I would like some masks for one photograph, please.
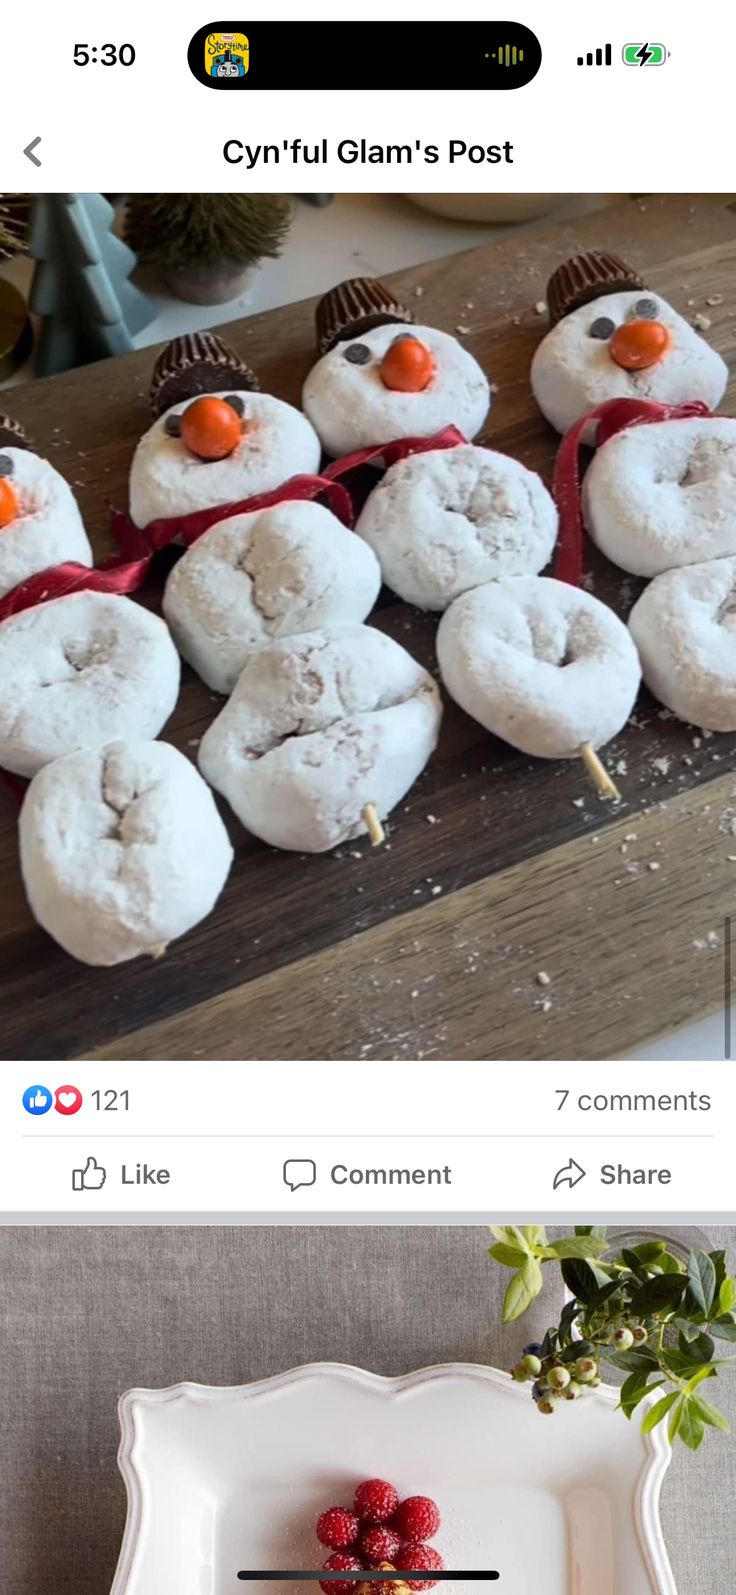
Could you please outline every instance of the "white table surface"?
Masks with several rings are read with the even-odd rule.
[[[446,220],[423,211],[401,196],[340,194],[326,207],[318,208],[296,200],[292,225],[281,258],[265,262],[255,273],[242,296],[216,307],[188,305],[170,296],[154,269],[141,270],[136,279],[155,307],[156,316],[135,340],[137,348],[166,340],[180,333],[220,324],[316,294],[341,278],[360,274],[381,275],[542,224],[538,221],[512,227]],[[637,1053],[637,1057],[655,1060],[719,1060],[723,1058],[723,1017],[720,1013],[683,1028]],[[569,197],[546,221],[551,222],[592,211],[622,196],[578,195]],[[21,259],[3,263],[0,272],[28,293],[33,264]],[[4,387],[33,378],[30,360]]]

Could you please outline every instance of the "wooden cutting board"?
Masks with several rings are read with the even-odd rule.
[[[274,852],[231,825],[237,860],[216,912],[160,959],[96,971],[70,961],[34,924],[26,905],[17,864],[16,813],[9,795],[0,795],[0,1047],[3,1058],[378,1058],[577,1059],[609,1057],[720,1005],[724,984],[724,926],[736,889],[736,736],[704,736],[670,718],[644,694],[631,722],[605,753],[625,798],[620,806],[602,803],[576,764],[533,762],[498,742],[449,705],[437,756],[391,822],[389,845],[374,852],[365,841],[316,858]],[[537,411],[528,384],[529,361],[547,323],[540,311],[549,274],[564,256],[580,248],[613,248],[641,270],[647,284],[689,315],[709,317],[708,338],[731,364],[736,357],[736,219],[717,205],[680,197],[627,203],[561,226],[520,235],[396,274],[390,281],[424,321],[457,333],[478,358],[497,389],[484,440],[550,477],[557,439]],[[106,529],[107,502],[125,506],[128,462],[148,419],[147,392],[154,351],[147,351],[21,387],[6,396],[34,443],[72,482],[99,555],[110,552]],[[302,302],[232,324],[224,334],[261,375],[263,388],[295,403],[314,355],[312,302]],[[187,669],[168,737],[190,757],[219,703]],[[435,621],[386,595],[373,620],[433,667]],[[588,549],[596,593],[626,615],[638,586]],[[161,577],[143,596],[154,607],[160,599]]]

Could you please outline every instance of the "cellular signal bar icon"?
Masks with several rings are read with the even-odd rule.
[[[599,47],[594,52],[587,52],[585,56],[581,55],[577,57],[577,62],[578,66],[612,66],[612,45],[608,43],[603,47]]]
[[[524,62],[524,53],[523,48],[519,48],[515,45],[506,44],[501,46],[495,51],[491,52],[491,59],[496,60],[500,66],[514,66]]]

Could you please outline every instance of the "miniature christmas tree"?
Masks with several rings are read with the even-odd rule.
[[[152,262],[168,267],[193,261],[224,260],[244,266],[263,258],[278,256],[290,222],[291,207],[288,197],[280,194],[144,194],[131,196],[127,205],[126,237],[142,262]]]
[[[153,314],[144,296],[127,280],[136,264],[135,254],[111,232],[115,217],[114,209],[101,194],[50,194],[40,196],[34,205],[28,250],[37,262],[31,294],[31,309],[43,319],[36,357],[37,374],[46,375],[133,349],[133,336],[149,323]]]
[[[245,272],[264,257],[277,258],[291,221],[290,197],[278,194],[226,194],[144,194],[131,196],[127,205],[126,236],[141,261],[161,267],[169,286],[183,297],[199,302],[221,302],[236,293]]]

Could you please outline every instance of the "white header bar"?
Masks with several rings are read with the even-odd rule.
[[[32,71],[23,23],[9,6],[0,20],[0,59],[4,63],[0,175],[4,190],[284,190],[418,191],[452,188],[468,191],[731,191],[734,171],[730,122],[736,12],[718,3],[693,8],[659,2],[645,7],[614,7],[606,15],[584,3],[501,5],[497,23],[484,5],[466,4],[462,20],[483,23],[491,59],[503,42],[503,17],[532,29],[542,48],[542,65],[530,84],[509,91],[438,87],[444,63],[429,67],[427,89],[384,90],[381,65],[392,57],[391,23],[415,21],[418,52],[427,26],[445,21],[449,41],[455,25],[452,11],[406,3],[398,19],[394,5],[375,3],[360,27],[360,51],[345,45],[335,30],[330,70],[338,63],[338,87],[324,91],[325,45],[321,32],[304,50],[304,87],[265,91],[252,87],[258,59],[239,85],[214,93],[191,74],[187,46],[198,30],[219,19],[202,5],[84,4],[63,7],[46,0],[32,9]],[[311,7],[262,2],[254,18],[278,23],[287,42],[290,28],[311,23]],[[344,7],[323,2],[318,21],[344,22]],[[376,88],[355,88],[368,63]],[[34,139],[37,165],[25,152]],[[241,25],[245,32],[255,19],[245,13]],[[652,45],[635,61],[638,45]]]

